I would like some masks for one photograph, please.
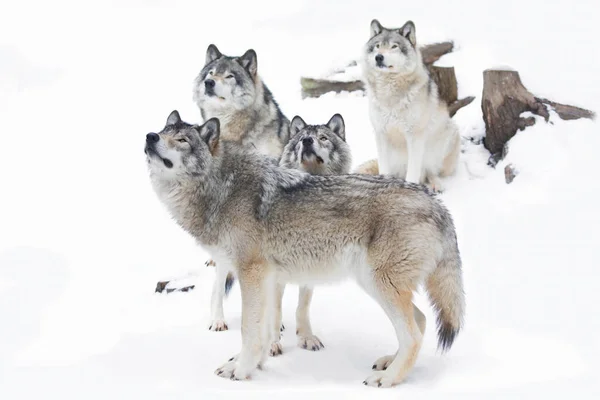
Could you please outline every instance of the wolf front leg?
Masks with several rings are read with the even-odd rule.
[[[318,337],[313,334],[310,321],[309,313],[311,300],[312,300],[313,288],[306,286],[301,286],[299,289],[299,296],[296,314],[297,329],[296,333],[298,337],[298,346],[304,349],[314,351],[320,350],[325,347]]]
[[[274,319],[274,300],[276,288],[274,271],[270,271],[267,263],[253,263],[242,266],[238,273],[242,298],[242,348],[236,360],[228,362],[215,371],[216,375],[234,380],[248,379],[250,375],[268,356],[270,332],[271,324],[267,323]]]
[[[216,267],[216,277],[213,286],[211,301],[211,322],[209,328],[212,331],[225,331],[229,329],[224,319],[223,304],[223,300],[225,296],[225,285],[226,279],[229,269],[224,262],[220,262]]]
[[[285,288],[285,284],[279,283],[276,284],[275,297],[274,312],[268,323],[270,326],[270,334],[269,341],[271,342],[269,355],[274,357],[282,354],[281,336],[282,324],[282,301]]]
[[[406,181],[414,183],[422,183],[423,173],[423,161],[425,150],[425,142],[424,138],[416,137],[411,133],[406,135],[407,139],[408,162],[407,168]]]

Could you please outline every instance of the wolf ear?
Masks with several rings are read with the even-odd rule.
[[[290,136],[292,136],[296,134],[306,127],[306,124],[304,120],[299,116],[295,116],[292,120],[290,124]]]
[[[213,155],[218,146],[220,137],[220,121],[216,118],[211,118],[198,128],[197,129],[199,133],[200,137],[208,146],[210,151]]]
[[[257,54],[252,48],[245,52],[239,59],[240,64],[253,76],[255,76],[257,72]]]
[[[341,115],[339,114],[335,114],[329,121],[326,126],[333,132],[341,138],[341,139],[345,141],[345,124],[343,119]]]
[[[175,110],[171,112],[166,122],[166,126],[170,125],[174,125],[178,123],[182,122],[180,115],[177,110]]]
[[[384,29],[377,19],[373,19],[370,25],[370,31],[371,37],[373,37],[381,33],[383,30]]]
[[[222,54],[214,44],[210,44],[207,49],[206,53],[206,57],[205,64],[208,64],[213,61],[217,59],[222,57]]]
[[[414,23],[411,21],[407,21],[403,26],[403,27],[399,29],[399,33],[403,36],[409,40],[413,47],[417,46],[416,45],[416,31]]]

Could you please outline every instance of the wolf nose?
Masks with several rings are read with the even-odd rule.
[[[375,57],[376,62],[380,63],[383,62],[384,56],[380,54],[377,54]]]
[[[306,137],[302,139],[302,142],[304,146],[309,146],[313,144],[313,138],[311,137]]]
[[[159,141],[159,135],[155,133],[148,133],[146,136],[146,141],[149,143],[155,143]]]
[[[211,79],[209,79],[205,81],[205,86],[207,89],[211,89],[215,87],[215,81]]]

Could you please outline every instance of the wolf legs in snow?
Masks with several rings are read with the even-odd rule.
[[[246,264],[240,267],[238,273],[242,298],[242,348],[237,358],[226,363],[215,371],[217,375],[234,380],[247,379],[256,368],[262,365],[267,358],[269,353],[271,334],[270,324],[274,311],[275,293],[277,289],[274,271],[269,270],[269,266],[263,262]]]
[[[298,346],[307,350],[317,351],[325,347],[324,346],[318,337],[313,334],[309,316],[309,310],[313,292],[313,288],[305,286],[301,286],[299,289],[299,297],[296,315],[296,333],[298,337]]]
[[[378,371],[386,370],[395,358],[398,353],[390,355],[384,356],[380,358],[375,361],[372,367],[373,370]],[[413,304],[413,309],[415,320],[420,331],[423,336],[426,328],[426,317],[417,306]]]
[[[299,290],[298,303],[296,314],[296,332],[298,339],[298,346],[307,350],[317,351],[325,347],[320,340],[312,331],[309,314],[310,304],[313,292],[313,288],[305,286],[300,286]],[[275,302],[275,317],[273,321],[272,332],[273,342],[271,346],[271,356],[282,354],[282,348],[279,341],[280,335],[280,328],[282,325],[282,299],[285,287],[285,284],[278,284]]]
[[[224,320],[223,301],[225,294],[226,281],[229,270],[223,263],[219,263],[216,267],[216,276],[215,281],[213,284],[213,288],[211,298],[211,323],[208,330],[215,331],[224,331],[228,329],[228,327]]]
[[[399,348],[395,355],[382,357],[375,362],[376,369],[386,369],[376,371],[363,382],[366,385],[380,387],[390,387],[403,381],[414,365],[422,343],[423,335],[415,318],[415,310],[419,310],[412,303],[413,294],[411,290],[396,291],[395,288],[384,287],[380,286],[378,294],[372,290],[368,290],[369,294],[380,304],[391,321],[394,327],[398,341]]]
[[[364,266],[363,272],[357,275],[358,284],[380,305],[392,323],[398,340],[398,350],[394,355],[382,357],[375,361],[373,367],[376,371],[363,382],[366,385],[378,387],[390,387],[403,381],[414,365],[422,343],[424,327],[424,317],[420,310],[412,303],[414,290],[417,286],[424,272],[424,266],[432,262],[427,254],[418,254],[421,252],[410,252],[401,248],[391,248],[384,239],[390,236],[382,234],[382,240],[373,242],[369,249],[368,264]]]

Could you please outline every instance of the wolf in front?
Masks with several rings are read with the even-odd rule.
[[[326,124],[318,125],[307,125],[300,116],[293,117],[290,127],[291,137],[283,152],[280,162],[281,166],[320,175],[345,174],[349,173],[351,162],[351,155],[350,148],[345,139],[345,124],[341,115],[336,114]],[[320,339],[313,333],[309,315],[310,303],[312,298],[313,290],[310,286],[302,286],[299,291],[299,297],[296,315],[296,333],[298,337],[298,346],[304,349],[316,351],[324,347]],[[226,296],[234,281],[234,271],[225,271],[217,264],[217,278],[214,284],[212,306],[213,321],[210,329],[223,330],[228,326],[217,318],[223,318],[223,297]],[[272,337],[275,339],[271,345],[270,355],[275,356],[282,354],[282,346],[280,342],[280,331],[282,326],[282,300],[285,284],[279,284],[277,290],[275,314]]]
[[[193,97],[200,110],[204,120],[215,117],[219,119],[222,129],[222,135],[224,139],[237,142],[249,149],[255,150],[264,155],[279,159],[283,149],[289,138],[289,121],[283,114],[273,96],[258,74],[257,56],[255,51],[251,49],[240,57],[233,57],[224,55],[212,44],[207,48],[205,65],[195,80],[193,87]]]
[[[415,320],[412,302],[413,292],[422,282],[437,312],[438,346],[444,350],[450,348],[462,325],[465,304],[460,257],[452,218],[444,206],[423,186],[388,177],[359,175],[313,175],[275,165],[263,157],[220,139],[219,120],[214,118],[197,127],[180,121],[166,126],[158,133],[147,133],[145,148],[152,186],[177,223],[221,262],[234,267],[239,278],[242,297],[242,348],[237,359],[226,363],[215,371],[218,376],[233,379],[245,379],[268,358],[271,336],[266,322],[274,313],[274,300],[277,283],[293,283],[310,285],[352,277],[382,307],[394,326],[399,348],[392,358],[386,370],[376,371],[363,382],[368,386],[389,387],[402,381],[413,367],[422,343],[422,335]]]
[[[404,178],[410,182],[428,184],[432,189],[441,190],[440,177],[450,176],[455,172],[460,152],[460,137],[456,126],[449,116],[446,104],[439,99],[437,86],[429,74],[416,43],[415,25],[410,20],[398,29],[386,29],[376,19],[371,22],[371,37],[365,47],[363,61],[364,79],[369,100],[370,119],[374,128],[378,157],[378,168],[371,162],[359,167],[358,172],[378,173]]]

